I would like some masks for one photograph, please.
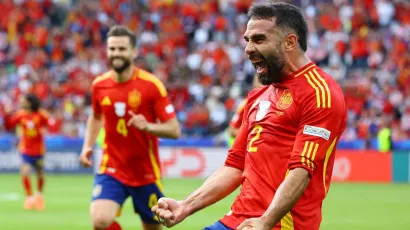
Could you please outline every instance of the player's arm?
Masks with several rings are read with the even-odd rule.
[[[338,107],[339,103],[332,104],[336,108],[330,107],[322,108],[317,105],[317,99],[314,97],[305,100],[307,103],[302,107],[301,114],[301,119],[293,150],[288,164],[289,173],[279,187],[269,207],[261,218],[262,221],[267,224],[267,229],[274,227],[292,208],[303,194],[305,190],[308,186],[311,178],[315,173],[323,173],[315,171],[318,168],[326,168],[330,156],[335,146],[340,135],[340,131],[345,121],[344,110]],[[321,188],[326,194],[326,183]]]
[[[149,133],[156,136],[166,138],[172,138],[176,139],[181,135],[180,126],[178,121],[176,117],[175,111],[173,106],[170,102],[165,88],[159,81],[158,83],[153,91],[153,106],[155,117],[161,122],[148,122],[142,114],[136,114],[132,111],[128,111],[131,116],[130,120],[128,122],[128,126],[132,125],[138,129]]]
[[[224,166],[219,169],[206,180],[202,186],[189,196],[182,201],[181,204],[187,212],[190,215],[222,199],[234,191],[239,186],[244,166],[244,160],[246,147],[247,131],[247,127],[240,128],[237,139],[230,150]]]
[[[220,168],[209,177],[203,184],[203,185],[183,200],[178,202],[172,199],[166,198],[161,198],[156,206],[152,209],[155,214],[164,220],[164,225],[168,227],[176,225],[190,215],[208,206],[213,204],[222,199],[231,193],[237,188],[239,187],[244,166],[244,160],[246,147],[247,129],[241,128],[232,149],[230,150],[224,166]]]
[[[247,99],[245,99],[240,105],[231,120],[228,128],[228,132],[231,137],[236,137],[239,131],[239,129],[242,123],[244,110],[245,107],[247,102]]]
[[[100,114],[93,114],[88,118],[86,126],[86,130],[83,147],[82,150],[83,152],[87,150],[93,149],[93,147],[95,144],[97,138],[100,131],[103,126],[103,122],[102,117]]]
[[[80,163],[85,167],[89,167],[92,165],[92,161],[89,159],[92,154],[94,145],[100,131],[103,126],[102,109],[100,105],[100,104],[96,98],[95,91],[94,87],[91,95],[92,101],[92,103],[93,113],[90,115],[87,121],[86,127],[86,131],[83,145],[82,150],[80,157]]]
[[[181,133],[179,123],[176,117],[170,119],[163,123],[149,123],[147,127],[147,132],[151,134],[155,135],[159,137],[169,138],[173,138],[175,139],[179,137]]]
[[[14,114],[12,114],[8,111],[7,111],[4,117],[4,128],[9,131],[10,131],[19,123],[21,115],[22,111],[21,113],[20,111]]]

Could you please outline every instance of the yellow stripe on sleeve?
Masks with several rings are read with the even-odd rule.
[[[326,107],[326,97],[325,90],[321,83],[316,78],[313,74],[311,70],[309,73],[309,74],[311,78],[314,82],[319,88],[321,93],[321,107],[324,108]]]
[[[315,145],[312,156],[311,161],[312,166],[311,164],[312,168],[311,166],[312,170],[314,167],[314,160],[318,149],[319,145],[318,143],[315,143]]]
[[[306,158],[307,164],[310,168],[311,167],[311,163],[312,163],[310,159],[310,157],[314,143],[312,142],[310,142],[306,141],[309,143],[309,147],[308,152]]]
[[[321,106],[320,99],[320,95],[318,87],[313,83],[308,74],[303,75],[305,76],[308,82],[314,89],[316,93],[317,108],[320,108]]]
[[[315,68],[314,70],[313,68],[313,71],[318,79],[321,81],[325,89],[327,96],[327,108],[331,108],[331,96],[329,88],[327,83],[326,82],[320,75]],[[326,107],[325,105],[324,107]]]
[[[152,82],[157,88],[159,91],[162,97],[163,97],[167,96],[167,92],[165,87],[161,81],[156,77],[150,73],[147,72],[143,70],[140,70],[138,71],[139,75],[138,77],[146,81]]]
[[[301,155],[301,159],[302,157],[301,161],[303,165],[306,165],[305,160],[305,156],[304,156],[306,152],[308,144],[308,142],[305,142],[304,147]]]

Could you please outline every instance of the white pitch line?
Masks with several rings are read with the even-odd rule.
[[[17,193],[3,193],[5,194],[0,194],[0,202],[7,202],[20,200],[20,195]]]

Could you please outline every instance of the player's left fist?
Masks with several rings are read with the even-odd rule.
[[[237,230],[270,230],[273,228],[267,224],[262,218],[250,218],[252,219],[248,219],[243,222],[238,226]]]
[[[146,119],[142,114],[135,114],[132,110],[128,111],[128,112],[131,117],[128,121],[127,124],[129,126],[133,126],[138,129],[145,132],[146,131],[148,131],[149,123]]]

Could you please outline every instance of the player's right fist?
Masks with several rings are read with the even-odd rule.
[[[160,223],[169,228],[183,221],[186,217],[184,213],[184,209],[180,202],[170,198],[161,198],[158,200],[158,204],[151,209],[154,214],[158,217]]]
[[[83,167],[87,168],[92,166],[93,163],[91,159],[90,159],[93,152],[93,150],[91,149],[86,149],[84,150],[83,150],[79,158],[80,163]]]

